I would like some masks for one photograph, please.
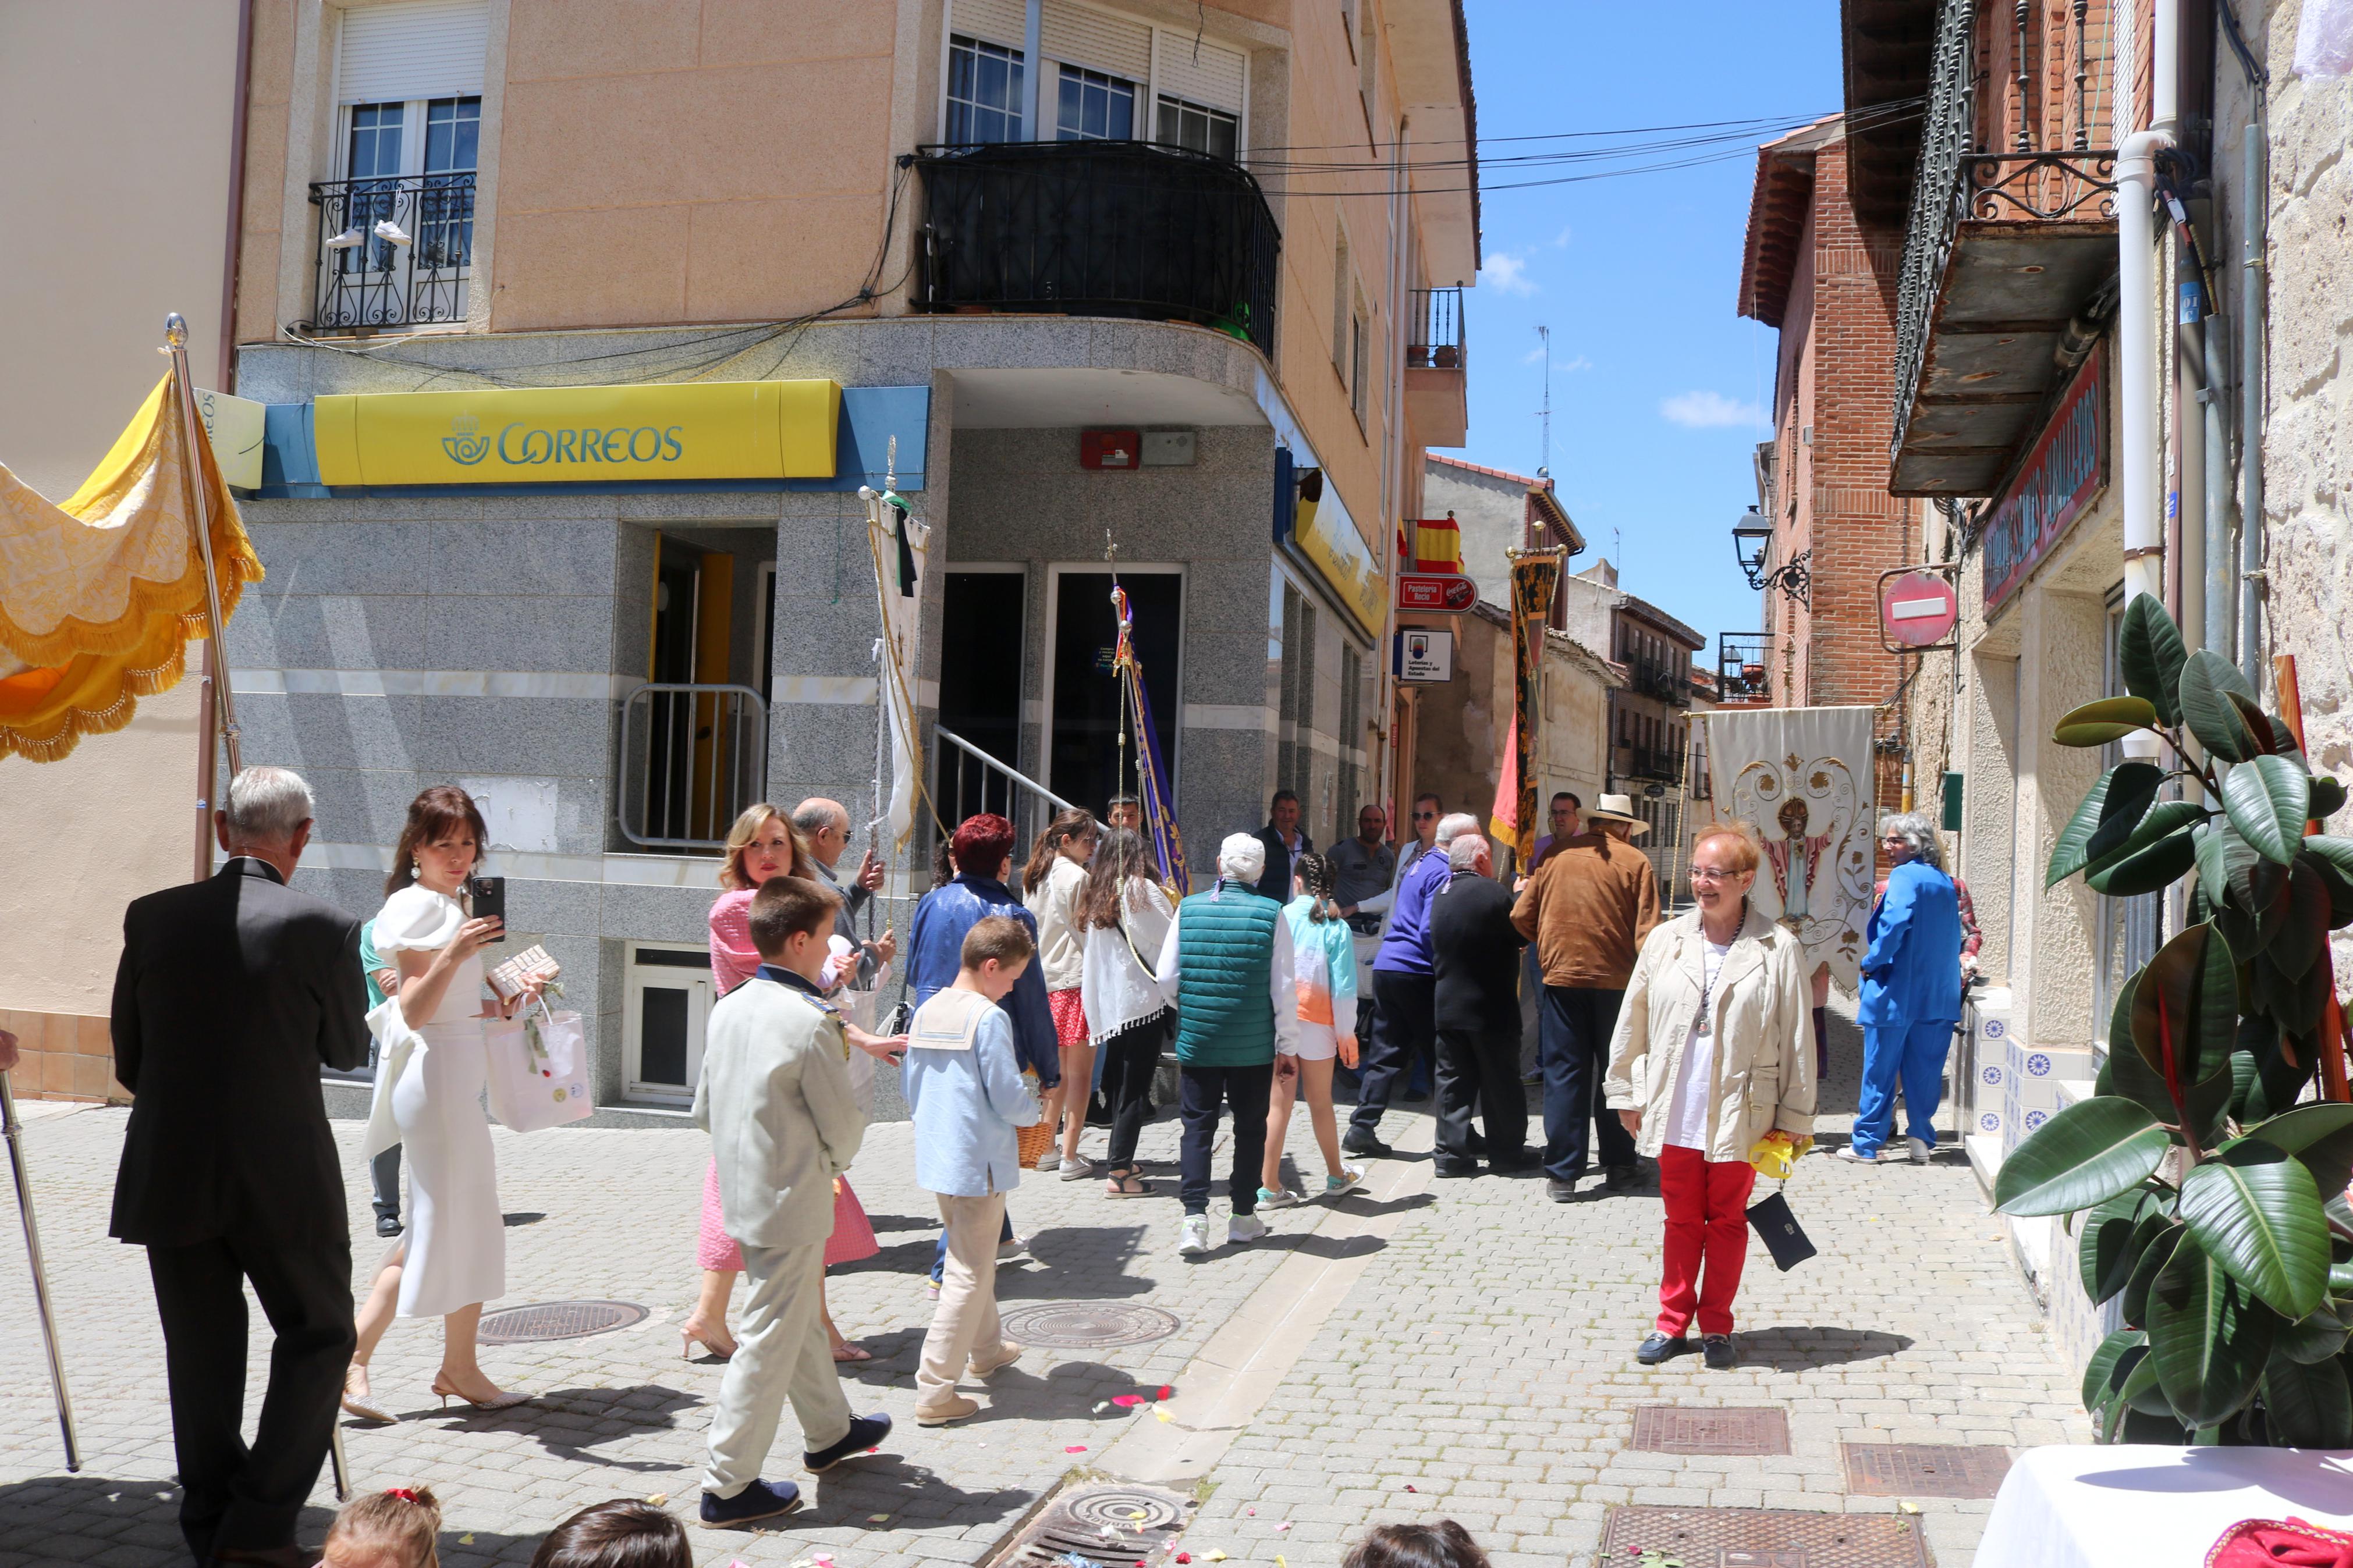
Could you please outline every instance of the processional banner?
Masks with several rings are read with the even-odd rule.
[[[1856,706],[1713,711],[1705,715],[1708,763],[1717,815],[1747,823],[1762,842],[1765,858],[1749,894],[1754,906],[1799,937],[1809,970],[1823,963],[1844,990],[1857,987],[1873,886],[1875,813],[1872,707]]]

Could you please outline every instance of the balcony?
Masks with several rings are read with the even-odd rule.
[[[934,311],[1052,313],[1192,322],[1250,342],[1271,358],[1281,237],[1255,178],[1234,163],[1204,153],[1138,142],[1087,141],[923,148],[913,159],[923,178],[918,307]]]
[[[319,213],[314,257],[315,295],[310,328],[319,331],[362,331],[465,321],[474,220],[477,175],[470,172],[312,183],[309,198]]]
[[[2092,113],[2106,63],[2089,57],[2087,37],[2106,37],[2105,1],[2042,12],[1942,0],[1931,49],[1932,71],[1900,276],[1891,491],[1899,496],[1971,498],[1991,495],[2042,422],[2048,401],[2097,337],[2094,301],[2116,268],[2114,163],[2105,112]]]
[[[1631,667],[1632,683],[1636,691],[1673,707],[1682,708],[1690,706],[1694,696],[1688,675],[1671,665],[1639,660]]]
[[[1629,746],[1621,748],[1627,759],[1622,771],[1627,777],[1660,783],[1672,787],[1680,784],[1683,776],[1685,757],[1679,748]]]
[[[1466,345],[1463,331],[1462,289],[1438,288],[1413,291],[1407,325],[1409,339],[1405,366],[1405,394],[1408,416],[1419,444],[1444,447],[1461,446],[1467,438]]]
[[[1771,637],[1769,633],[1720,634],[1717,668],[1719,702],[1724,705],[1748,704],[1769,705],[1771,700],[1768,664]]]

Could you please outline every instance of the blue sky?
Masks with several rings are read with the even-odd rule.
[[[1687,0],[1676,5],[1602,5],[1594,0],[1467,0],[1482,165],[1484,269],[1467,302],[1470,443],[1446,455],[1530,475],[1539,464],[1543,378],[1536,324],[1550,325],[1553,359],[1551,467],[1561,499],[1589,542],[1571,568],[1581,571],[1604,553],[1620,564],[1622,584],[1708,636],[1757,625],[1757,601],[1736,568],[1728,531],[1736,514],[1753,501],[1752,449],[1766,435],[1776,333],[1735,313],[1754,153],[1690,169],[1516,191],[1497,185],[1580,172],[1576,165],[1512,169],[1493,160],[1580,143],[1502,140],[1550,133],[1831,113],[1841,92],[1836,0]]]

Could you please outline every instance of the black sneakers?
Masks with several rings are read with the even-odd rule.
[[[1692,1347],[1688,1339],[1683,1336],[1672,1336],[1654,1331],[1643,1340],[1634,1354],[1639,1364],[1653,1367],[1672,1357],[1688,1353]]]
[[[801,1505],[797,1488],[793,1482],[774,1483],[756,1479],[733,1497],[722,1500],[707,1490],[701,1497],[699,1517],[702,1525],[722,1528],[734,1527],[795,1511]]]
[[[848,1432],[841,1439],[823,1449],[803,1453],[804,1468],[813,1473],[820,1473],[844,1459],[878,1446],[892,1431],[892,1419],[887,1414],[877,1413],[867,1416],[854,1417]]]
[[[1736,1369],[1739,1362],[1729,1334],[1704,1335],[1703,1345],[1704,1363],[1708,1369],[1721,1371]]]
[[[1546,1184],[1547,1196],[1556,1203],[1565,1204],[1576,1201],[1576,1184],[1574,1180],[1548,1176]]]

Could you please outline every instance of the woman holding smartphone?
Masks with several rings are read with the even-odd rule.
[[[387,900],[373,923],[375,950],[394,969],[401,1015],[425,1043],[410,1054],[388,1092],[402,1137],[409,1184],[406,1233],[383,1261],[357,1321],[357,1343],[346,1383],[343,1408],[366,1419],[391,1420],[369,1397],[367,1362],[394,1317],[441,1316],[446,1347],[431,1391],[491,1411],[513,1406],[531,1396],[501,1391],[478,1364],[475,1339],[483,1302],[504,1294],[504,1242],[491,1140],[480,1103],[487,1073],[487,1020],[512,1015],[536,998],[536,982],[502,1006],[486,988],[480,952],[503,934],[502,919],[469,916],[460,891],[480,860],[488,836],[481,816],[464,790],[445,784],[426,789],[411,804],[386,884]]]

